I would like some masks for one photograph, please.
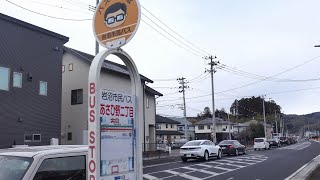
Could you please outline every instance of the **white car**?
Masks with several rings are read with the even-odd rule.
[[[24,147],[6,149],[0,150],[0,179],[3,180],[46,180],[50,179],[69,180],[87,180],[86,166],[86,162],[88,151],[88,146],[79,146],[46,146]]]
[[[254,150],[259,150],[257,149],[261,150],[259,149],[266,149],[264,150],[270,149],[270,145],[266,138],[255,138],[254,141]]]
[[[222,151],[220,147],[221,146],[215,145],[212,141],[206,140],[193,140],[195,141],[190,141],[183,145],[180,149],[180,156],[183,162],[187,162],[189,158],[190,159],[202,159],[206,161],[208,161],[210,157],[217,157],[219,160],[222,156]]]

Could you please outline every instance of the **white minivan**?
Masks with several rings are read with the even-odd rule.
[[[259,149],[266,149],[264,150],[270,149],[270,145],[266,138],[255,138],[254,141],[254,150],[259,150],[257,149],[261,150]]]

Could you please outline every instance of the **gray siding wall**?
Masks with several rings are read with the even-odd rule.
[[[51,138],[60,138],[61,128],[61,85],[62,79],[61,70],[63,50],[63,45],[66,41],[14,23],[0,18],[0,66],[10,68],[10,80],[9,91],[0,90],[0,148],[6,148],[12,146],[14,140],[17,145],[25,144],[30,145],[49,145]],[[22,73],[22,88],[16,88],[12,86],[13,72],[18,72]],[[41,134],[41,142],[35,143],[34,142],[28,143],[24,143],[24,134]],[[47,82],[47,96],[43,96],[39,95],[39,81],[43,81]],[[29,73],[32,75],[32,81],[28,81],[27,77]],[[61,51],[54,51],[55,47],[61,48]],[[21,117],[23,121],[19,123],[18,118]]]

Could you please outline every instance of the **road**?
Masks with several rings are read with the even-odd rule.
[[[179,158],[167,160],[163,160],[163,162],[158,161],[153,164],[149,162],[148,164],[144,166],[144,180],[160,179],[173,180],[217,180],[283,180],[292,174],[315,157],[320,154],[320,143],[316,142],[302,141],[301,142],[288,146],[284,146],[280,148],[272,148],[271,150],[253,151],[249,151],[247,155],[231,156],[226,156],[219,160],[214,159],[207,162],[203,162],[196,160],[185,163],[181,162]]]

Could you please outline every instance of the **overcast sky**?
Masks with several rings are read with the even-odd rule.
[[[183,0],[164,0],[160,1],[148,0],[141,0],[140,3],[147,9],[186,39],[205,51],[217,56],[220,62],[227,65],[247,72],[264,76],[272,76],[303,63],[320,55],[320,48],[314,48],[315,44],[320,44],[320,28],[319,13],[320,1],[316,0],[303,1],[293,0],[271,0],[265,1],[245,0],[239,1],[227,0],[223,1],[215,0],[203,0],[199,1]],[[137,34],[123,49],[129,53],[136,63],[140,73],[151,79],[174,79],[182,76],[190,80],[203,73],[206,68],[210,68],[200,55],[195,55],[173,43],[152,29],[141,21]],[[320,88],[311,90],[274,94],[270,93],[320,87],[320,81],[302,82],[277,82],[263,81],[253,85],[216,95],[216,108],[224,108],[228,110],[234,99],[246,96],[268,94],[266,98],[275,100],[286,114],[305,114],[320,110]],[[66,46],[89,53],[93,55],[95,46],[91,20],[87,21],[68,21],[53,19],[32,13],[15,6],[4,0],[0,0],[0,12],[5,14],[69,37],[70,39]],[[15,3],[25,8],[51,16],[74,19],[92,19],[93,13],[86,8],[89,4],[94,5],[95,0],[82,0],[72,4],[73,0],[11,0]],[[182,116],[183,112],[178,108],[182,101],[182,94],[176,93],[179,89],[170,87],[179,87],[177,81],[157,81],[149,85],[165,95],[158,99],[157,113],[174,116]],[[187,102],[187,116],[194,116],[207,105],[211,108],[211,96],[192,98],[198,96],[211,94],[211,77],[195,79],[186,92]],[[256,79],[248,78],[237,75],[218,69],[215,75],[215,91],[219,92],[238,87],[257,81]],[[319,78],[320,57],[276,77],[283,79],[310,79]],[[164,32],[142,15],[142,18],[164,34]],[[142,8],[143,13],[152,18],[152,16]],[[166,28],[157,21],[160,26]],[[52,6],[64,7],[58,8]]]

